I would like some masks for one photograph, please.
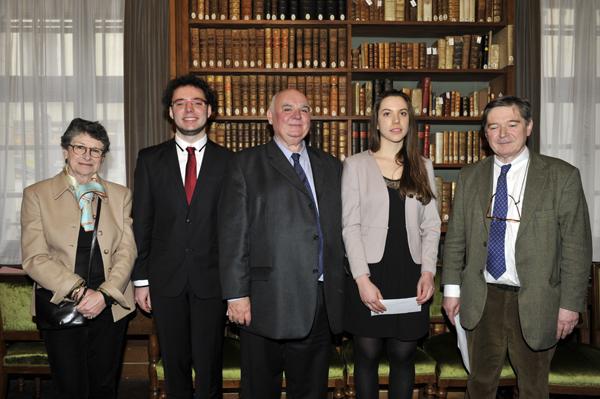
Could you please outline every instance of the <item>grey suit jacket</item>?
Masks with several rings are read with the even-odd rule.
[[[561,160],[530,152],[530,162],[522,208],[522,215],[516,242],[515,255],[516,266],[521,286],[518,296],[520,321],[524,337],[529,346],[535,350],[547,349],[555,344],[558,313],[559,308],[580,312],[584,310],[588,276],[592,259],[591,233],[587,206],[582,187],[579,172],[575,167]],[[457,284],[461,286],[460,303],[461,324],[468,329],[474,329],[481,318],[487,295],[487,287],[483,274],[486,265],[488,232],[490,223],[485,214],[492,193],[493,157],[489,157],[478,163],[465,167],[461,171],[455,194],[452,212],[444,247],[442,284]]]
[[[387,188],[375,160],[369,150],[350,157],[345,160],[342,178],[343,236],[350,267],[354,278],[369,273],[369,263],[377,263],[382,259],[387,236],[389,217],[389,198]],[[410,252],[414,262],[421,265],[421,271],[436,272],[437,258],[441,224],[435,198],[426,205],[414,198],[407,197],[405,203],[405,221]],[[435,195],[435,187],[433,169],[431,161],[424,158],[430,185]]]
[[[272,142],[237,153],[233,158],[222,192],[219,213],[219,251],[221,284],[224,299],[249,296],[251,303],[251,322],[248,331],[273,339],[295,339],[307,336],[312,326],[316,311],[318,288],[318,254],[319,242],[313,206],[309,193],[275,142]],[[324,292],[330,327],[334,334],[342,330],[343,291],[345,275],[343,267],[343,248],[341,234],[341,163],[324,152],[308,147],[308,151],[316,190],[324,242]]]

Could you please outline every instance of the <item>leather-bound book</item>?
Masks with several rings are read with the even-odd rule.
[[[256,66],[259,68],[263,68],[265,64],[265,50],[266,46],[265,39],[265,29],[256,29],[256,36],[255,40],[256,48]]]
[[[448,14],[448,18],[450,22],[458,22],[460,19],[460,4],[459,0],[448,0],[449,6]]]
[[[313,121],[311,124],[309,135],[309,146],[313,147],[314,148],[320,148],[320,140],[321,134],[320,130],[322,129],[322,121]]]
[[[330,122],[323,122],[322,130],[321,145],[321,149],[325,152],[329,153],[330,151]]]
[[[252,19],[253,11],[252,4],[252,0],[233,0],[233,2],[238,1],[240,1],[240,14],[237,19],[248,20]],[[225,2],[221,0],[220,3],[225,3]],[[229,18],[232,19],[234,18]]]
[[[424,77],[421,82],[421,86],[423,90],[422,97],[422,104],[421,115],[425,116],[429,115],[430,108],[431,86],[431,77]]]
[[[303,53],[304,67],[307,68],[311,67],[312,63],[312,32],[313,32],[311,28],[303,28],[303,33],[304,37],[303,42]]]
[[[467,34],[466,34],[462,36],[462,56],[460,69],[467,69],[469,68],[469,64],[471,48],[471,44],[472,40],[471,35]]]
[[[253,13],[254,19],[259,20],[265,19],[264,18],[264,0],[253,0]]]
[[[304,65],[304,40],[303,36],[304,30],[303,28],[296,28],[295,33],[296,31],[296,44],[295,46],[296,52],[295,58],[296,62],[296,66],[301,69]]]
[[[287,43],[288,47],[288,51],[287,68],[292,69],[290,68],[295,68],[296,64],[296,28],[289,28],[288,33],[288,38]]]
[[[207,33],[208,59],[208,67],[213,69],[216,65],[216,34],[215,29],[211,28],[207,28],[209,29],[206,29]]]
[[[361,52],[360,47],[351,50],[351,68],[354,69],[358,69],[362,67],[361,62]]]
[[[218,18],[219,9],[218,5],[218,1],[210,0],[209,3],[209,9],[210,19],[213,20],[217,20]],[[239,5],[239,1],[237,4]]]
[[[365,91],[365,115],[368,116],[372,115],[373,106],[374,102],[374,94],[373,83],[372,81],[368,81],[364,83]]]
[[[315,19],[316,15],[316,5],[314,0],[299,0],[300,2],[300,6],[302,15],[302,19],[308,20]]]
[[[289,19],[289,17],[288,0],[278,0],[278,4],[277,11],[278,19],[283,20]]]
[[[266,88],[267,88],[267,79],[266,75],[258,75],[257,79],[258,105],[258,114],[262,116],[265,115],[268,107],[268,100]]]
[[[360,116],[360,82],[352,82],[352,108],[353,110],[352,115],[356,116]]]
[[[313,103],[310,104],[312,108],[312,115],[317,116],[322,115],[322,80],[323,76],[315,76],[313,80]]]
[[[216,67],[223,68],[225,64],[225,50],[224,33],[224,29],[215,29],[216,39]]]
[[[476,69],[480,68],[480,60],[481,50],[482,36],[474,34],[471,37],[471,43],[469,55],[469,69]]]
[[[198,28],[190,28],[190,42],[191,68],[198,68],[200,65],[200,33]],[[192,0],[193,4],[196,0]]]
[[[347,49],[348,42],[347,41],[346,28],[338,28],[337,31],[338,57],[337,55],[338,65],[341,69],[346,67]]]
[[[265,28],[265,48],[264,46],[265,54],[265,68],[272,68],[273,60],[273,45],[272,28]]]
[[[413,56],[413,48],[412,43],[406,43],[407,48],[406,55],[406,65],[407,69],[413,69],[414,65]]]
[[[224,89],[223,93],[224,101],[224,115],[229,116],[233,115],[232,96],[232,82],[231,75],[224,75]]]
[[[315,4],[315,14],[316,14],[315,18],[320,21],[326,19],[326,9],[325,0],[314,0]]]
[[[373,43],[368,43],[367,46],[368,51],[367,52],[367,68],[371,68],[371,69],[375,67],[375,47]]]
[[[264,15],[266,20],[271,20],[271,4],[272,0],[263,0],[264,11]]]
[[[241,44],[241,35],[239,30],[233,28],[231,38],[231,61],[233,68],[237,68],[241,67],[241,52],[240,48]]]
[[[225,104],[224,87],[224,78],[222,74],[215,76],[214,86],[213,86],[217,96],[217,109],[216,111],[217,115],[224,115]]]
[[[368,149],[369,142],[368,141],[368,136],[369,126],[368,122],[360,122],[359,127],[360,125],[360,152],[365,151]]]
[[[249,75],[249,114],[253,116],[259,115],[258,114],[258,79],[257,75]]]
[[[302,93],[306,93],[306,76],[304,75],[302,75],[297,77],[297,90],[301,92]]]
[[[324,19],[329,20],[334,20],[339,17],[338,16],[337,5],[337,0],[324,0],[325,4],[325,12]]]
[[[248,65],[251,69],[257,67],[257,62],[258,38],[257,29],[251,28],[247,30],[248,32]]]
[[[351,154],[353,155],[359,152],[360,152],[360,125],[358,121],[352,121],[351,128],[352,126],[351,137]]]
[[[290,18],[291,20],[295,20],[299,18],[300,14],[299,4],[299,0],[288,0],[288,5]]]
[[[338,157],[340,161],[344,161],[348,153],[348,133],[349,135],[348,128],[348,121],[339,121],[335,123],[338,125]]]
[[[293,75],[289,75],[288,77],[287,88],[292,89],[296,89],[298,88],[297,83],[297,76]]]
[[[334,121],[330,122],[330,134],[329,149],[329,153],[333,156],[337,157],[338,153],[339,131],[338,132],[339,126],[337,122],[338,121]]]
[[[344,20],[346,19],[347,9],[347,1],[345,0],[337,0],[337,7],[338,19],[340,20]]]
[[[424,156],[425,135],[424,128],[421,124],[418,124],[417,129],[418,135],[417,133],[418,141],[418,153],[422,156]]]
[[[206,29],[199,29],[200,56],[200,66],[205,69],[208,65],[208,33]]]
[[[408,13],[406,20],[416,22],[418,19],[418,13],[417,0],[409,0],[406,2],[406,6],[405,8],[407,9]]]
[[[424,69],[426,64],[426,43],[422,42],[418,44],[418,62],[417,69]]]
[[[502,21],[503,16],[502,9],[502,0],[493,0],[492,7],[492,19],[494,23],[498,23]]]
[[[362,117],[366,115],[366,94],[365,85],[363,84],[359,86],[359,113]]]
[[[473,151],[474,135],[474,131],[467,131],[466,134],[466,158],[465,163],[469,164],[473,163]]]
[[[486,0],[485,3],[485,22],[491,23],[492,21],[493,23],[493,0]]]
[[[289,63],[289,47],[288,49],[289,41],[289,35],[290,29],[286,28],[281,28],[280,49],[280,68],[287,68]]]
[[[233,115],[237,116],[241,115],[241,81],[240,76],[232,76],[231,83],[232,81],[232,107]]]
[[[460,69],[462,64],[463,52],[463,40],[462,36],[456,36],[452,39],[454,39],[454,51],[453,55],[452,68],[455,69]]]
[[[218,1],[218,15],[217,19],[222,20],[233,19],[233,17],[231,17],[230,18],[228,9],[229,7],[227,3],[227,2]],[[235,0],[231,1],[234,3],[238,2],[237,6],[239,10],[240,4],[240,0]],[[237,16],[238,18],[236,19],[239,19],[239,15]]]
[[[227,44],[224,48],[224,66],[225,68],[229,68],[233,66],[232,52],[233,48],[232,43],[233,45],[232,30],[230,29],[224,29],[224,43],[228,43]]]
[[[402,44],[401,42],[400,58],[401,57],[400,61],[401,69],[408,69],[411,64],[412,66],[412,60],[410,60],[410,64],[409,63],[409,43],[403,42]]]
[[[249,31],[246,29],[241,29],[240,32],[240,49],[241,65],[244,69],[249,67]]]
[[[338,116],[347,116],[347,105],[348,101],[347,90],[347,81],[346,76],[338,76]]]
[[[232,127],[232,123],[227,122],[226,124],[225,122],[224,137],[224,147],[225,147],[230,150],[232,149],[231,143],[232,141],[232,136],[234,128]]]
[[[282,90],[288,87],[288,85],[289,75],[280,75],[281,81],[281,88]]]
[[[336,75],[331,75],[329,78],[330,83],[330,87],[329,100],[330,98],[329,106],[330,116],[339,116],[339,84],[338,86],[339,77]]]
[[[419,43],[417,42],[413,42],[412,45],[412,55],[413,53],[412,62],[412,69],[419,69],[420,56],[420,52]]]
[[[249,79],[249,75],[240,75],[241,95],[241,114],[245,116],[250,115],[250,98]]]
[[[312,51],[311,49],[312,57],[312,67],[316,68],[319,67],[319,54],[320,38],[319,29],[317,28],[313,28],[312,33]]]
[[[273,28],[272,31],[272,67],[276,69],[281,68],[281,30],[278,28]]]
[[[196,1],[196,13],[197,11],[196,19],[203,20],[204,18],[204,12],[205,4],[205,0],[190,0],[193,1],[191,2]]]
[[[328,55],[329,67],[334,68],[338,68],[338,60],[337,62],[338,54],[338,46],[337,33],[337,29],[327,29],[328,39]]]
[[[423,21],[430,22],[428,21],[433,21],[433,0],[420,0],[423,4]]]
[[[469,96],[462,96],[461,99],[461,116],[465,117],[469,117],[470,115],[470,101]]]
[[[426,158],[430,158],[430,139],[431,137],[430,126],[429,124],[425,124],[424,129],[424,149],[423,156]]]
[[[201,10],[203,10],[204,17],[202,18],[205,20],[209,20],[210,18],[210,10],[211,6],[210,4],[211,0],[204,0],[202,9],[199,8],[198,12],[200,13]]]
[[[304,92],[310,106],[313,107],[315,102],[314,94],[315,76],[311,75],[308,75],[304,78],[306,78],[306,91]]]
[[[329,40],[328,29],[319,29],[319,37],[318,60],[318,66],[322,68],[327,68],[328,64],[328,44]]]
[[[384,21],[395,21],[396,19],[396,1],[398,0],[384,0],[383,4],[384,10]]]
[[[423,93],[422,88],[414,88],[411,92],[411,102],[416,116],[420,116],[422,111],[423,95]]]
[[[279,1],[287,1],[285,0],[271,0],[271,20],[277,20],[278,16],[277,13],[278,11]]]
[[[485,34],[487,35],[483,35],[481,55],[482,55],[481,60],[481,68],[486,69],[490,68],[489,67],[489,56],[490,34]]]
[[[198,5],[197,0],[190,0],[189,11],[190,13],[189,18],[192,19],[197,19],[198,17]]]

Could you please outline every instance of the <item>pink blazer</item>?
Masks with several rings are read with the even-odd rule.
[[[370,151],[365,151],[345,159],[342,180],[342,208],[343,238],[353,278],[369,273],[369,263],[377,263],[382,259],[387,235],[389,212],[389,199],[386,185],[379,168]],[[431,272],[435,274],[436,270],[441,221],[437,209],[436,200],[432,199],[429,204],[424,205],[416,199],[407,197],[405,203],[405,216],[408,241],[411,256],[414,262],[421,265],[421,272]],[[435,195],[435,187],[432,163],[429,159],[424,159],[431,187]]]

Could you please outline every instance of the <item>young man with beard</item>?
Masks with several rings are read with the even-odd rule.
[[[175,127],[175,137],[158,145],[141,150],[137,159],[133,205],[134,231],[138,252],[138,256],[132,277],[134,281],[136,302],[145,312],[152,312],[155,319],[164,364],[167,394],[169,398],[191,398],[194,391],[194,398],[220,398],[222,382],[222,346],[225,306],[221,298],[218,263],[217,230],[217,205],[230,154],[227,150],[209,141],[206,132],[207,122],[216,106],[216,96],[205,81],[195,75],[186,75],[169,81],[163,96],[165,115]],[[193,387],[190,383],[192,366],[195,370],[196,380]]]

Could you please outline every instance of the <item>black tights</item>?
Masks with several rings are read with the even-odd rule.
[[[354,336],[354,378],[356,389],[357,399],[375,399],[379,397],[378,368],[381,355],[385,347],[390,366],[388,399],[411,399],[415,374],[414,367],[414,360],[418,341],[403,341],[393,338],[378,338]]]

